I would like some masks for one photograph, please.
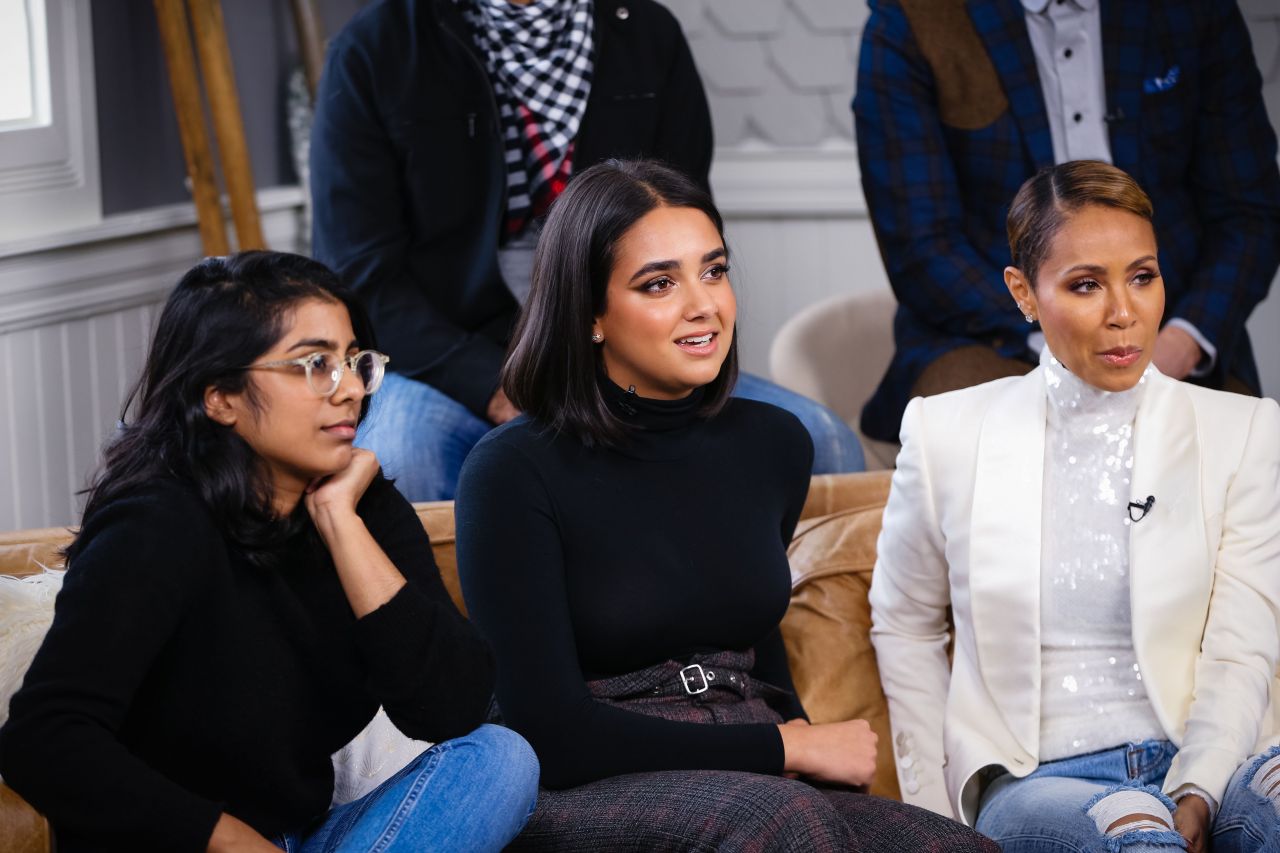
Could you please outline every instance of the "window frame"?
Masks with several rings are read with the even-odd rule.
[[[89,0],[26,0],[33,29],[31,56],[34,81],[34,120],[0,124],[0,241],[0,245],[84,227],[102,221],[93,66],[92,24]]]

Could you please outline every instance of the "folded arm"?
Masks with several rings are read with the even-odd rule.
[[[430,542],[412,506],[379,474],[362,496],[358,513],[343,514],[344,521],[318,523],[357,619],[355,638],[367,667],[368,688],[397,727],[409,737],[438,742],[462,736],[483,723],[494,685],[494,666],[491,653],[476,628],[455,607],[444,586],[432,555]],[[313,516],[329,514],[322,510],[312,510]]]

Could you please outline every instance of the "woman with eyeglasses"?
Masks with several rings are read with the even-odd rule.
[[[133,415],[106,449],[104,463],[89,490],[82,526],[68,552],[68,570],[51,627],[0,734],[0,768],[6,781],[51,819],[59,851],[150,850],[498,850],[519,831],[534,801],[537,762],[525,741],[507,730],[482,724],[493,685],[493,661],[482,639],[449,601],[416,512],[381,475],[376,457],[352,446],[358,422],[382,380],[386,357],[365,347],[372,341],[366,313],[325,266],[298,255],[254,252],[202,261],[182,278],[163,309],[142,378],[125,407]],[[437,744],[360,800],[331,809],[333,774],[330,756],[361,731],[381,704],[402,733]]]

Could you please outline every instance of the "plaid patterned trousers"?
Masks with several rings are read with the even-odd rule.
[[[997,853],[996,844],[948,818],[900,803],[842,789],[821,789],[805,782],[765,774],[709,770],[681,770],[620,775],[564,790],[540,789],[536,811],[509,851],[566,851],[570,853],[608,851],[727,851],[734,853],[761,851],[901,853]],[[768,704],[781,691],[748,678],[753,653],[725,652],[696,658],[705,673],[695,680],[694,690],[707,683],[708,690],[691,696],[682,686],[680,663],[668,662],[637,672],[589,683],[596,700],[663,719],[710,724],[781,723],[783,718]]]

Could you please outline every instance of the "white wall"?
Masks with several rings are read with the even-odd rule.
[[[807,306],[832,296],[890,288],[881,264],[867,264],[866,257],[879,257],[869,221],[862,217],[761,219],[734,217],[728,222],[728,236],[734,255],[735,286],[739,289],[740,337],[744,370],[768,377],[768,349],[781,324]]]

